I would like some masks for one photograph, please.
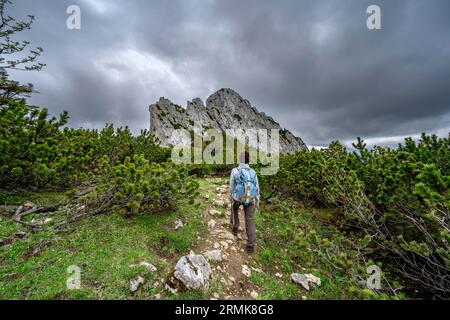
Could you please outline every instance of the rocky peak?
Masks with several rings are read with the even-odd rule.
[[[247,108],[251,108],[250,102],[242,98],[237,92],[233,90],[228,88],[219,90],[208,98],[205,105],[209,108],[221,108],[225,109],[226,108],[235,109],[241,107]]]
[[[276,129],[280,130],[280,143],[281,151],[288,152],[294,152],[301,149],[306,149],[306,146],[300,138],[296,137],[289,131],[283,128],[271,117],[259,112],[248,100],[243,98],[235,91],[228,88],[224,88],[219,90],[206,99],[206,106],[200,98],[196,98],[191,101],[188,101],[186,110],[178,105],[163,97],[156,103],[150,106],[151,120],[150,130],[158,139],[162,145],[169,146],[173,130],[182,128],[191,130],[195,122],[200,122],[204,128],[216,128],[221,130],[232,129]]]

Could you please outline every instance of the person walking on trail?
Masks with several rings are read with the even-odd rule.
[[[239,229],[239,209],[242,204],[245,215],[245,224],[248,241],[246,248],[248,254],[253,254],[256,243],[256,230],[254,220],[254,215],[255,209],[259,207],[259,201],[260,199],[258,178],[255,171],[249,167],[249,160],[250,156],[248,152],[245,152],[240,155],[240,162],[238,167],[233,169],[230,176],[231,221],[233,234],[237,236]]]

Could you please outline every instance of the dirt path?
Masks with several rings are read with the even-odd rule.
[[[259,294],[259,289],[251,280],[251,272],[261,272],[257,267],[250,267],[257,265],[252,256],[247,254],[245,250],[247,238],[245,230],[245,224],[242,208],[239,213],[240,217],[240,224],[239,233],[236,238],[231,232],[229,194],[229,188],[226,179],[210,179],[214,186],[215,197],[208,199],[209,204],[204,213],[203,217],[208,225],[209,232],[198,239],[198,244],[193,250],[197,253],[202,253],[213,250],[220,250],[223,261],[212,263],[212,283],[219,281],[223,286],[223,292],[219,293],[213,293],[213,298],[226,300],[233,299],[241,300],[246,299],[256,299]]]

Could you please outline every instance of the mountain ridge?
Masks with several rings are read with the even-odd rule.
[[[280,151],[290,153],[308,149],[302,139],[294,135],[288,130],[284,128],[270,116],[267,115],[263,112],[259,112],[257,108],[252,105],[249,100],[245,99],[238,93],[232,89],[228,88],[222,88],[208,97],[205,104],[201,98],[195,98],[187,102],[186,110],[163,96],[155,103],[149,106],[150,116],[150,131],[157,138],[161,145],[166,146],[170,146],[173,142],[171,139],[173,131],[177,129],[192,129],[195,122],[199,123],[206,129],[216,128],[222,131],[229,129],[278,129],[280,133]]]

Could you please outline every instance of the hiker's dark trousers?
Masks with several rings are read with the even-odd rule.
[[[256,243],[256,229],[254,221],[254,216],[255,208],[254,204],[250,204],[244,207],[245,219],[245,224],[248,241],[247,242],[247,247],[254,247]],[[231,210],[231,220],[233,227],[234,232],[238,230],[240,224],[239,219],[239,209],[242,204],[240,202],[234,201]]]

